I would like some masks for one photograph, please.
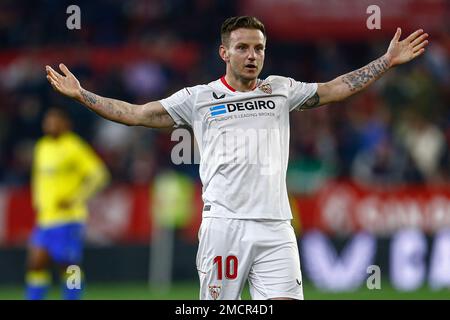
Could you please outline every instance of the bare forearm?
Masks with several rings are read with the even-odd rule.
[[[137,125],[137,120],[132,109],[136,107],[135,106],[127,102],[122,101],[110,98],[103,97],[88,91],[84,89],[80,89],[80,94],[77,100],[88,108],[106,119],[128,125]]]
[[[339,90],[338,95],[338,100],[344,99],[356,93],[365,89],[375,81],[381,77],[389,68],[389,63],[388,58],[384,55],[365,66],[359,69],[341,76],[334,80],[332,80],[337,82],[337,86]]]
[[[309,109],[330,103],[341,101],[361,91],[366,88],[383,75],[391,66],[391,61],[387,55],[383,55],[383,56],[373,61],[367,65],[359,69],[338,77],[326,83],[319,83],[316,94],[305,102],[300,109]]]
[[[164,128],[174,126],[174,121],[161,104],[157,101],[151,102],[141,105],[136,105],[110,98],[102,97],[86,90],[81,89],[80,94],[77,100],[101,116],[109,120],[132,126],[145,126],[151,128]]]
[[[93,111],[103,117],[109,120],[128,125],[139,125],[151,128],[159,128],[170,127],[174,125],[174,121],[165,108],[159,101],[155,101],[140,105],[131,104],[124,101],[108,98],[97,95],[82,88],[79,82],[76,78],[68,69],[64,64],[59,64],[60,68],[63,72],[65,76],[63,76],[54,70],[50,66],[46,66],[47,78],[54,89],[68,97],[73,98]]]
[[[344,75],[340,77],[341,79],[347,86],[350,94],[364,89],[368,86],[373,82],[379,78],[389,69],[389,64],[388,60],[386,56],[382,56],[363,67],[357,70]]]

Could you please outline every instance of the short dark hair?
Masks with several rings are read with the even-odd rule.
[[[266,36],[265,28],[262,22],[255,17],[249,16],[237,16],[235,17],[230,17],[224,21],[221,27],[221,40],[223,45],[228,45],[229,40],[231,32],[239,28],[254,29],[260,30],[263,34],[265,38]]]

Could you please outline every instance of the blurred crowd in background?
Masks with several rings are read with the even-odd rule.
[[[21,186],[29,183],[34,143],[42,135],[41,120],[46,109],[53,105],[64,105],[69,109],[74,121],[74,130],[89,141],[105,161],[111,171],[114,183],[148,184],[160,170],[170,167],[198,178],[198,165],[175,166],[170,159],[171,149],[174,143],[170,138],[171,129],[159,130],[125,126],[104,120],[75,102],[54,92],[45,77],[44,64],[34,59],[45,49],[57,58],[59,52],[76,52],[76,57],[66,61],[63,53],[59,60],[49,62],[56,70],[58,62],[64,62],[80,81],[83,87],[100,95],[137,103],[143,103],[163,98],[184,87],[213,81],[224,74],[225,66],[218,56],[221,24],[226,16],[238,15],[235,1],[136,1],[86,1],[82,3],[82,30],[65,29],[68,1],[43,1],[27,1],[26,7],[18,1],[1,1],[0,6],[0,149],[0,185]],[[408,183],[447,184],[450,177],[450,37],[433,38],[431,33],[427,53],[415,61],[392,70],[368,90],[344,102],[308,111],[291,113],[291,136],[288,181],[291,192],[309,192],[328,179],[351,179],[361,184],[379,187],[396,186]],[[314,41],[277,41],[270,38],[270,26],[266,25],[269,34],[262,78],[272,74],[287,76],[306,82],[324,82],[363,66],[382,55],[388,47],[390,38],[373,41],[337,41],[318,39]],[[144,48],[144,55],[124,57],[120,62],[101,67],[91,58],[98,47],[112,56],[127,48]],[[168,59],[153,52],[171,47],[177,50]],[[145,55],[145,48],[150,48],[154,54]]]

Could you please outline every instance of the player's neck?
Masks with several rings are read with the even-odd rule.
[[[58,139],[67,133],[68,131],[64,130],[66,131],[62,131],[52,132],[47,133],[47,135],[53,139]]]
[[[248,81],[241,78],[236,78],[231,75],[228,72],[224,77],[224,79],[228,85],[230,87],[235,91],[242,92],[251,91],[255,89],[258,79],[248,80]]]

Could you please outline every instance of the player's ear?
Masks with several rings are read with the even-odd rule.
[[[229,60],[229,55],[228,50],[222,43],[219,48],[219,54],[223,61],[228,62]]]

